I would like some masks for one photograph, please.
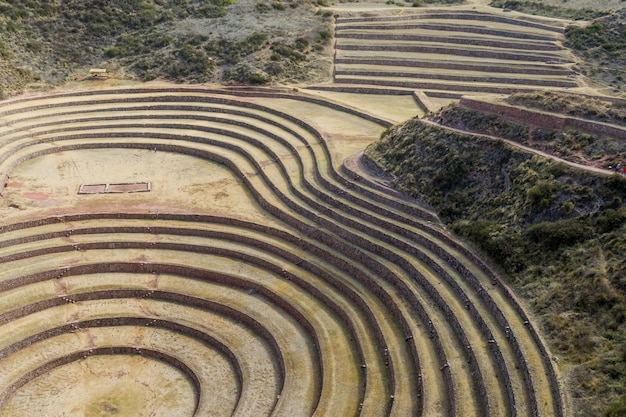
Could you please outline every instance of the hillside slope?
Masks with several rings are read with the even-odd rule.
[[[501,268],[509,282],[530,305],[545,331],[553,352],[560,358],[558,364],[568,384],[574,416],[617,416],[626,413],[626,256],[626,177],[619,175],[602,176],[573,168],[515,148],[501,141],[459,133],[439,126],[430,125],[416,119],[390,129],[379,141],[368,148],[367,155],[395,177],[395,185],[404,192],[425,200],[436,208],[443,221],[457,234],[467,239]]]
[[[0,98],[57,85],[87,76],[89,67],[105,67],[117,78],[147,80],[161,78],[179,82],[233,82],[253,84],[290,80],[317,81],[329,77],[331,62],[329,46],[331,13],[323,13],[310,0],[285,0],[268,3],[251,0],[215,0],[207,1],[183,0],[163,0],[159,1],[127,0],[84,2],[73,0],[58,2],[46,1],[34,2],[20,0],[0,3]]]

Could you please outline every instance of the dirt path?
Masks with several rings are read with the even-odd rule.
[[[597,174],[609,176],[614,174],[615,172],[608,169],[604,169],[583,164],[572,162],[549,153],[527,146],[526,146],[514,141],[500,137],[478,133],[476,132],[463,130],[439,124],[433,120],[425,119],[419,119],[423,122],[430,125],[439,127],[439,128],[464,134],[469,135],[487,138],[495,140],[499,140],[504,142],[519,149],[539,155],[568,165],[568,166]]]

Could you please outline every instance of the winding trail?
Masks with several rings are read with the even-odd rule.
[[[614,170],[604,169],[570,161],[540,150],[533,148],[505,138],[489,135],[487,135],[473,131],[463,130],[447,126],[426,118],[422,118],[420,121],[429,125],[437,127],[446,130],[468,135],[487,138],[504,142],[516,148],[565,164],[574,168],[600,175],[609,176],[615,174]]]

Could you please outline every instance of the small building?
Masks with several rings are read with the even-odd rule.
[[[89,73],[91,77],[101,78],[102,77],[108,77],[109,74],[108,73],[106,69],[93,68],[89,70]]]

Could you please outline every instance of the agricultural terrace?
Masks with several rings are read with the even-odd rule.
[[[464,7],[466,8],[427,8],[409,12],[378,14],[363,12],[336,16],[335,37],[334,79],[332,85],[317,85],[311,88],[324,91],[403,95],[420,91],[436,105],[459,99],[465,94],[506,94],[546,89],[559,91],[581,87],[582,83],[571,67],[575,59],[571,53],[563,47],[565,21],[549,20],[516,13]],[[426,102],[425,111],[430,110]]]
[[[556,366],[529,315],[496,273],[469,249],[451,237],[430,209],[389,189],[385,180],[370,173],[358,154],[391,125],[470,92],[500,93],[541,88],[567,89],[578,85],[567,66],[572,58],[560,45],[562,24],[506,14],[434,8],[404,15],[356,16],[352,12],[336,17],[335,82],[302,89],[249,89],[176,86],[164,84],[118,87],[108,80],[95,89],[17,98],[0,104],[0,176],[2,180],[0,248],[0,416],[66,415],[201,416],[565,416],[567,408]]]
[[[279,415],[530,415],[561,415],[563,405],[555,370],[536,330],[511,293],[481,260],[449,236],[429,210],[397,197],[359,175],[351,166],[338,164],[388,123],[322,99],[263,90],[242,92],[193,88],[154,87],[71,93],[10,101],[2,105],[2,173],[8,186],[3,190],[3,216],[9,220],[1,230],[2,346],[2,415],[11,416],[64,407],[131,409],[144,396],[154,406],[141,415],[170,415],[181,407],[181,415]],[[78,194],[81,184],[138,183],[150,181],[149,192]],[[128,370],[140,367],[145,385]],[[159,401],[169,396],[186,401]],[[177,384],[159,384],[172,377]]]

